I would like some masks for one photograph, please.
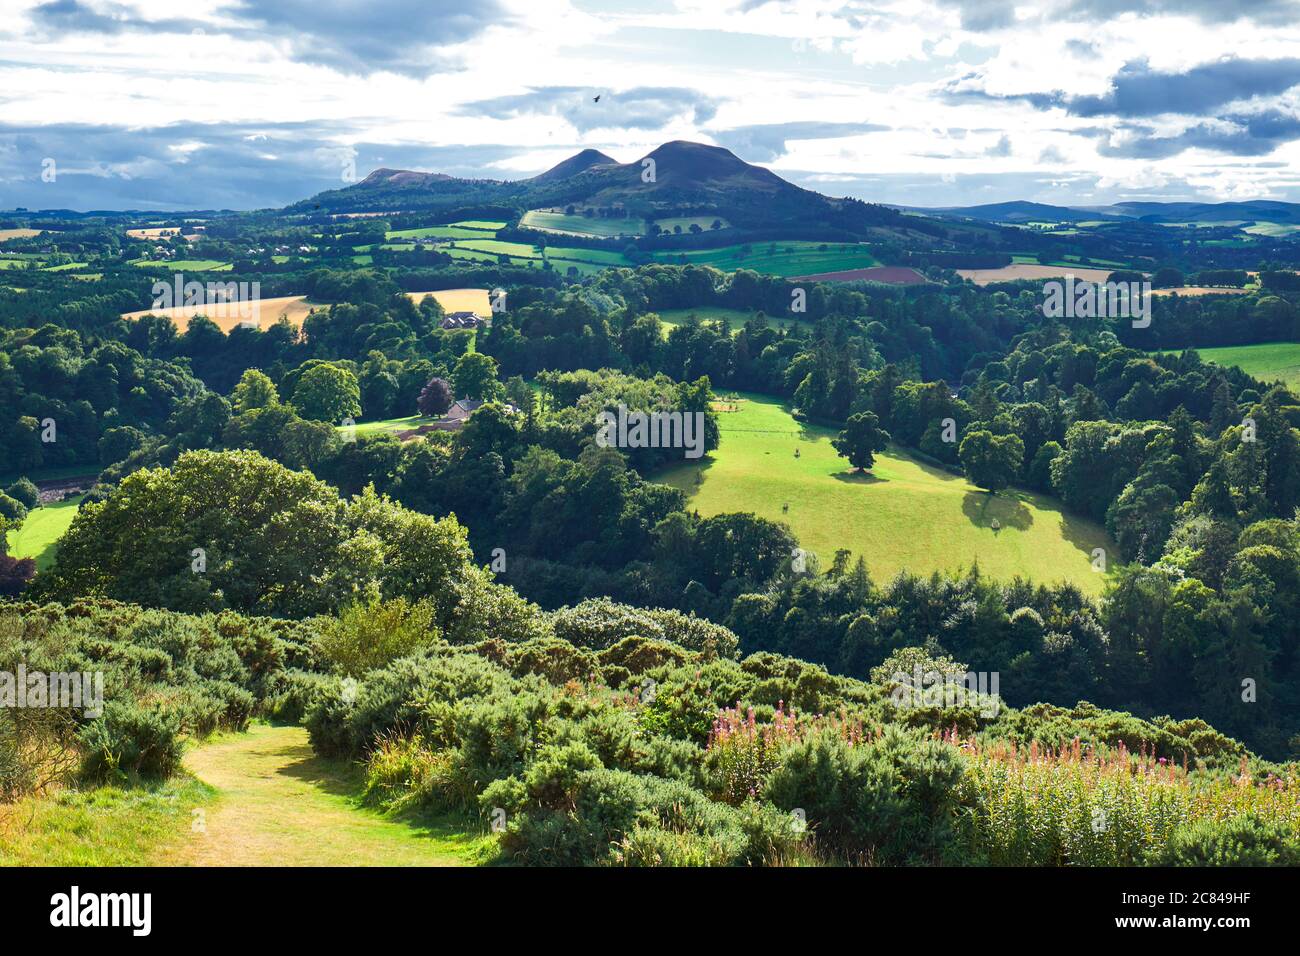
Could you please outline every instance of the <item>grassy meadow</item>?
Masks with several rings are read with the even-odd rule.
[[[658,314],[665,328],[665,334],[673,328],[685,324],[692,313],[703,322],[725,319],[731,322],[733,335],[739,332],[743,325],[756,315],[755,311],[711,306],[662,310]],[[770,326],[777,328],[788,328],[794,326],[812,329],[813,323],[801,318],[767,316]]]
[[[76,513],[83,496],[79,496],[33,509],[18,529],[9,531],[8,535],[9,553],[16,558],[32,558],[36,560],[38,570],[44,570],[53,563],[57,541],[69,527]]]
[[[577,214],[569,215],[559,211],[547,210],[530,210],[520,218],[520,226],[546,232],[601,237],[643,235],[646,227],[643,220],[626,218],[608,219]]]
[[[1265,382],[1280,380],[1293,389],[1300,388],[1300,343],[1280,342],[1250,345],[1197,349],[1198,354],[1205,360],[1225,366],[1236,366],[1253,377]]]
[[[857,475],[830,445],[834,430],[796,422],[777,399],[748,394],[720,414],[722,446],[699,462],[675,466],[655,478],[682,489],[691,497],[688,506],[706,516],[727,512],[752,512],[761,517],[788,523],[804,548],[815,552],[825,569],[838,549],[845,548],[864,558],[875,580],[887,580],[903,569],[921,573],[968,568],[977,562],[984,573],[1003,580],[1018,575],[1040,581],[1071,581],[1088,594],[1100,594],[1106,576],[1092,570],[1091,551],[1098,547],[1117,553],[1101,527],[1085,519],[1063,513],[1057,501],[1014,489],[992,497],[959,477],[924,464],[895,448],[878,457],[872,475]],[[996,532],[991,525],[995,517],[1002,527]]]

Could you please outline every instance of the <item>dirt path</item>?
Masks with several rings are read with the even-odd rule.
[[[202,810],[202,832],[190,832],[182,843],[164,852],[158,862],[163,865],[258,866],[468,865],[484,839],[474,835],[426,829],[384,817],[356,806],[357,774],[345,765],[320,759],[312,751],[304,728],[255,726],[250,731],[191,749],[184,760],[187,770],[219,792],[216,800]]]

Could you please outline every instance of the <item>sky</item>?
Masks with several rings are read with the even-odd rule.
[[[889,0],[66,0],[0,0],[0,209],[247,209],[280,206],[353,181],[382,166],[499,179],[532,176],[582,148],[595,147],[626,163],[675,138],[718,144],[803,186],[833,195],[914,206],[957,206],[1019,199],[1085,206],[1132,200],[1300,199],[1300,0]]]

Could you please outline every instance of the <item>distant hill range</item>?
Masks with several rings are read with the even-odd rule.
[[[1200,202],[1123,202],[1111,205],[1070,207],[1024,201],[1017,201],[962,207],[894,207],[909,211],[947,218],[962,218],[988,222],[1020,223],[1039,222],[1143,221],[1161,223],[1271,222],[1289,224],[1300,224],[1300,204],[1275,201],[1253,200],[1241,202],[1208,203]]]
[[[432,211],[497,207],[508,212],[573,205],[622,208],[631,216],[648,219],[669,216],[718,216],[738,227],[760,228],[775,225],[801,229],[860,234],[874,226],[899,225],[904,219],[895,209],[850,198],[833,198],[794,185],[769,170],[746,162],[725,148],[684,141],[672,141],[631,163],[621,163],[595,149],[585,149],[535,177],[513,181],[454,177],[443,174],[379,168],[359,182],[286,207],[285,213]]]

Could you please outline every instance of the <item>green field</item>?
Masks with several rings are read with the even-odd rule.
[[[1225,366],[1236,366],[1251,376],[1265,382],[1281,380],[1293,389],[1300,389],[1300,343],[1279,342],[1250,345],[1197,349],[1201,359]]]
[[[503,221],[469,220],[455,222],[450,225],[456,227],[461,227],[473,230],[479,230],[496,231],[504,228],[508,224]]]
[[[141,267],[157,267],[175,270],[206,271],[228,271],[232,268],[232,264],[210,259],[191,259],[189,260],[137,260],[131,264]],[[80,267],[84,267],[86,263],[82,263]]]
[[[487,233],[495,234],[495,230],[489,230],[457,226],[432,226],[389,231],[384,235],[387,240],[400,239],[429,238],[469,239],[484,238]]]
[[[733,335],[739,332],[743,325],[756,315],[754,311],[711,306],[662,310],[657,313],[665,327],[665,335],[673,328],[683,325],[691,314],[695,314],[703,322],[726,319],[731,322]],[[794,326],[811,329],[814,323],[801,318],[767,316],[770,327],[787,328]]]
[[[9,532],[8,537],[10,555],[20,558],[30,557],[36,559],[38,570],[43,570],[53,563],[56,543],[70,525],[77,512],[77,508],[83,496],[77,496],[61,502],[54,503],[32,510],[18,530]]]
[[[1270,222],[1258,222],[1252,225],[1244,227],[1242,231],[1249,234],[1270,237],[1284,237],[1300,232],[1300,226],[1296,225]]]
[[[656,253],[654,258],[659,262],[709,265],[727,272],[742,268],[779,276],[794,276],[872,267],[879,264],[863,246],[849,243],[824,243],[796,240],[724,246],[720,248]]]
[[[535,210],[524,213],[519,226],[550,232],[600,237],[627,235],[642,235],[645,230],[645,222],[639,219],[607,219]]]
[[[394,433],[415,428],[433,422],[438,419],[417,415],[358,423],[354,426],[356,437],[370,436],[385,433]],[[336,431],[342,431],[345,426],[336,426]]]
[[[829,444],[834,430],[797,423],[777,399],[748,394],[738,404],[739,411],[721,412],[722,446],[697,463],[675,466],[655,478],[683,489],[690,498],[688,507],[706,516],[727,512],[751,512],[767,519],[789,523],[803,548],[816,553],[824,570],[840,547],[862,556],[876,581],[886,581],[903,569],[923,573],[970,568],[977,560],[982,572],[1002,580],[1018,575],[1040,581],[1071,581],[1088,594],[1100,594],[1105,576],[1092,570],[1091,550],[1102,546],[1112,556],[1118,553],[1101,528],[1085,519],[1063,513],[1055,500],[1025,492],[1007,491],[993,497],[973,487],[965,479],[921,463],[896,448],[878,457],[872,475],[857,475]],[[1002,527],[997,532],[990,527],[995,517]]]

